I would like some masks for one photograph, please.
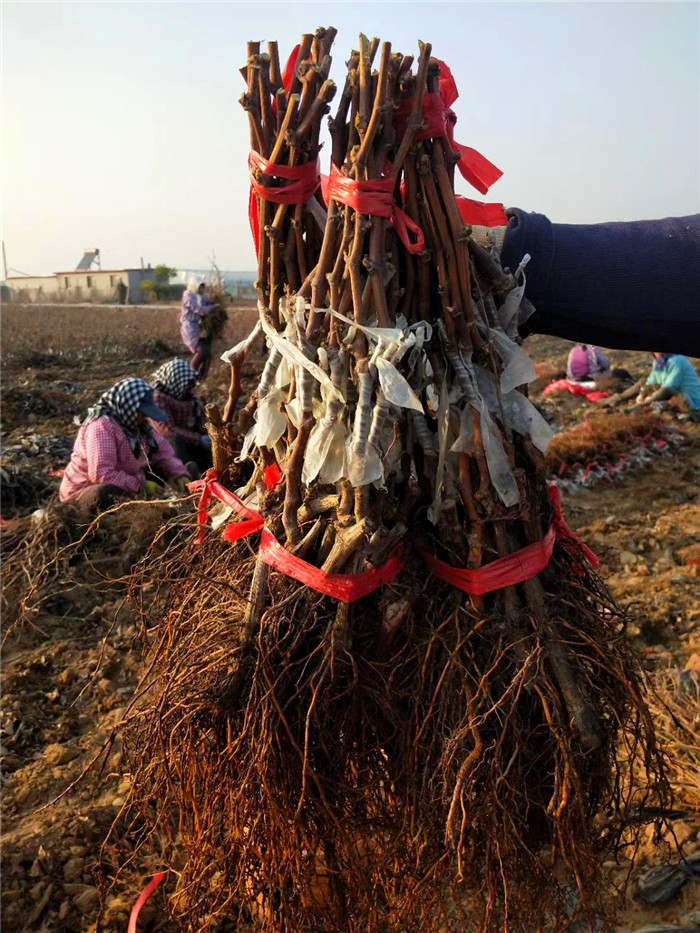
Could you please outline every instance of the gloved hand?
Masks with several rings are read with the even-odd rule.
[[[476,225],[471,225],[472,229],[472,237],[477,244],[487,250],[493,242],[500,254],[502,250],[507,228],[506,226],[492,227],[487,227]]]
[[[152,480],[147,480],[145,484],[144,491],[147,500],[160,498],[162,490],[160,485],[156,482]]]
[[[207,450],[211,450],[211,439],[208,434],[202,434],[200,437],[200,442],[203,447]]]

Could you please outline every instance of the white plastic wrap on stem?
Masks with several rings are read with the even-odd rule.
[[[554,435],[552,430],[534,405],[519,390],[514,390],[501,395],[502,411],[508,426],[521,435],[531,438],[533,443],[540,451],[545,452]],[[490,411],[495,412],[499,417],[501,410],[496,389],[496,382],[492,373],[476,365],[475,370],[480,392]]]
[[[259,400],[255,416],[256,422],[255,443],[257,447],[273,447],[282,436],[287,428],[287,420],[281,409],[284,399],[283,389],[274,388]]]
[[[517,326],[520,306],[523,299],[526,285],[526,279],[524,270],[531,258],[530,254],[526,253],[516,271],[515,276],[516,282],[522,276],[522,281],[507,294],[498,312],[503,330],[511,337],[517,336]]]
[[[491,330],[501,330],[502,326],[498,310],[492,293],[488,292],[481,296],[482,316],[484,316],[487,323]]]
[[[491,339],[496,350],[505,365],[500,377],[500,391],[505,394],[520,386],[530,383],[536,378],[536,373],[534,363],[517,344],[504,334],[497,331],[491,331]]]
[[[433,456],[437,455],[436,440],[436,436],[429,429],[426,416],[411,409],[409,413],[411,418],[412,425],[419,443],[423,451],[426,455]]]
[[[432,337],[432,326],[427,322],[417,322],[409,326],[403,316],[398,319],[396,328],[383,328],[361,325],[337,311],[333,309],[320,309],[321,313],[328,313],[347,324],[353,331],[358,330],[365,334],[371,341],[381,345],[381,356],[397,363],[409,349],[416,347],[420,350],[423,346]]]
[[[374,381],[372,375],[368,372],[358,373],[358,400],[355,411],[353,434],[350,440],[349,463],[348,479],[353,487],[361,487],[377,481],[383,479],[383,470],[381,461],[378,451],[369,445],[368,440],[372,415],[372,409],[371,400]]]
[[[400,342],[404,333],[403,329],[398,327],[392,328],[386,328],[372,327],[359,324],[334,309],[315,309],[322,313],[328,313],[352,327],[360,331],[375,342],[382,342],[387,345]]]
[[[258,398],[264,397],[269,391],[273,384],[278,369],[283,358],[281,353],[278,349],[273,348],[263,369],[258,389]]]
[[[333,309],[327,309],[330,314],[347,324],[352,329],[361,331],[376,344],[369,362],[370,370],[376,369],[381,389],[386,399],[395,407],[414,409],[422,412],[423,408],[419,399],[403,375],[399,373],[394,364],[398,363],[409,349],[430,339],[433,330],[427,322],[420,322],[409,327],[384,328],[370,327],[358,324],[351,319]]]
[[[248,336],[233,347],[223,353],[219,359],[227,363],[232,363],[236,356],[242,353],[245,355],[249,352],[263,333],[260,321],[258,321],[253,329]]]
[[[303,466],[302,482],[308,485],[318,476],[322,483],[336,483],[346,475],[345,455],[346,437],[346,428],[341,418],[345,405],[336,398],[327,401],[325,411],[314,426],[310,434]],[[347,360],[347,352],[336,347],[328,347],[326,352],[331,381],[335,387],[342,390],[346,377],[345,368]]]
[[[301,367],[312,375],[327,391],[330,397],[335,397],[344,402],[342,395],[332,384],[327,374],[314,362],[306,357],[303,352],[286,337],[276,331],[267,321],[264,315],[264,307],[259,302],[260,318],[261,324],[271,346],[277,349],[291,365]]]
[[[273,347],[263,370],[258,388],[258,402],[255,413],[255,427],[246,434],[239,458],[239,462],[247,458],[253,443],[258,447],[272,447],[280,439],[286,428],[286,419],[280,408],[283,398],[283,389],[278,383],[277,376],[283,357],[280,351]]]
[[[506,507],[514,506],[519,502],[520,496],[516,481],[508,463],[500,434],[489,413],[486,404],[480,396],[476,403],[470,402],[476,407],[480,414],[480,425],[485,456],[490,478],[501,500]]]
[[[296,374],[297,395],[299,399],[301,410],[307,414],[312,412],[314,388],[314,377],[307,369],[297,366]],[[315,348],[305,336],[305,322],[302,314],[301,321],[296,320],[297,335],[296,335],[298,347],[308,360],[312,360],[315,353]]]
[[[456,350],[449,350],[446,354],[455,374],[457,385],[468,398],[474,394],[474,382],[469,367],[465,361]]]
[[[490,323],[486,316],[485,310],[482,303],[472,300],[472,312],[475,321],[481,333],[486,334]]]
[[[248,431],[245,435],[239,456],[238,456],[234,462],[241,463],[248,459],[251,451],[255,443],[256,434],[258,426],[256,422]]]
[[[471,407],[468,403],[460,412],[460,419],[459,434],[456,440],[450,448],[450,453],[466,453],[472,456],[475,452],[474,429],[471,413]]]
[[[449,425],[449,400],[446,382],[444,379],[440,389],[440,397],[437,415],[438,435],[438,460],[436,472],[434,499],[427,512],[428,520],[434,525],[439,521],[441,509],[441,500],[443,485]]]
[[[506,506],[514,505],[520,500],[516,481],[508,464],[499,431],[489,415],[488,408],[480,393],[473,364],[467,362],[447,343],[446,355],[455,373],[457,383],[469,403],[479,411],[483,446],[490,478],[500,498]],[[531,365],[529,358],[504,335],[496,331],[491,331],[490,335],[500,355],[507,354],[509,362],[513,361],[513,370],[517,379],[523,370],[521,357]],[[501,391],[508,391],[503,388],[503,376],[510,364],[506,364],[506,369],[501,376]],[[440,404],[444,403],[441,395]],[[470,443],[466,438],[465,445]],[[453,392],[451,400],[455,400]]]
[[[383,451],[383,439],[387,426],[391,420],[395,409],[383,395],[380,389],[377,393],[376,402],[372,415],[372,420],[368,440],[369,444],[382,454]]]
[[[393,364],[379,355],[374,362],[378,375],[380,385],[383,393],[388,402],[395,407],[412,409],[423,413],[423,406],[406,379],[398,371]]]

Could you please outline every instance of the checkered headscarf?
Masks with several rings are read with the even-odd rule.
[[[179,400],[184,400],[188,390],[192,388],[198,377],[197,372],[187,363],[177,358],[162,365],[151,377],[154,388]]]
[[[145,397],[153,393],[152,387],[144,380],[133,378],[121,381],[105,392],[98,400],[95,405],[89,408],[83,425],[89,424],[101,417],[107,417],[117,422],[123,429],[134,452],[140,441],[144,442],[149,450],[153,450],[156,445],[148,422],[137,424],[137,417],[139,408]]]

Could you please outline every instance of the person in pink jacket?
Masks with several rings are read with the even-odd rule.
[[[166,414],[154,404],[152,386],[140,379],[127,379],[118,383],[102,395],[95,405],[91,407],[78,433],[69,463],[65,470],[59,491],[60,501],[78,501],[82,510],[89,512],[108,507],[118,498],[137,498],[156,494],[159,488],[157,479],[167,482],[182,491],[189,477],[186,467],[176,456],[166,438],[152,431],[147,419],[160,422],[168,420]]]
[[[154,401],[167,417],[167,423],[154,422],[153,427],[156,432],[166,437],[172,445],[176,454],[186,465],[190,473],[198,475],[212,466],[211,441],[205,427],[206,419],[205,405],[196,393],[195,388],[197,374],[187,362],[175,358],[162,365],[151,375],[151,383],[154,388]]]

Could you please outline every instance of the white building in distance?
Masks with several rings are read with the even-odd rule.
[[[64,302],[71,303],[80,302],[134,304],[143,303],[142,284],[146,281],[156,282],[154,270],[150,268],[112,270],[93,269],[65,271],[43,276],[8,276],[5,280],[5,285],[10,291],[9,300],[21,302]]]

